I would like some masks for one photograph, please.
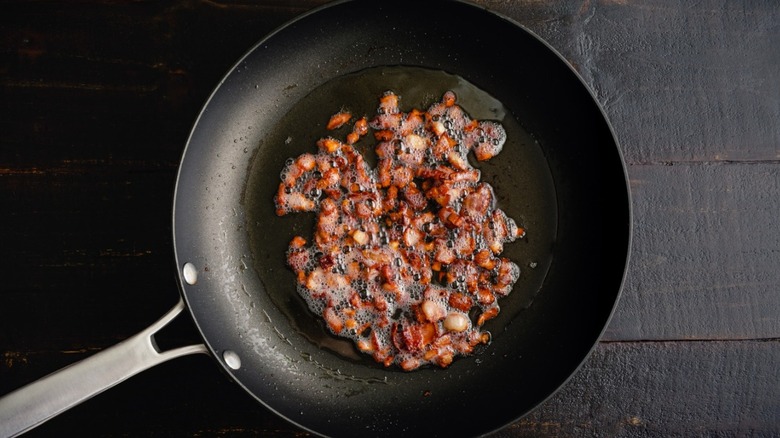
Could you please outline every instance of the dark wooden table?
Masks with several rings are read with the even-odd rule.
[[[559,392],[530,415],[495,436],[780,436],[780,23],[780,8],[774,0],[744,2],[623,0],[549,2],[482,0],[481,4],[510,16],[545,39],[573,64],[593,90],[613,124],[627,163],[633,200],[634,232],[632,256],[622,298],[602,341],[581,370]],[[267,33],[288,20],[324,2],[317,0],[122,2],[87,0],[80,2],[3,1],[0,10],[0,395],[133,335],[161,316],[177,299],[170,216],[178,160],[199,109],[221,77],[242,54]],[[296,436],[306,435],[269,413],[223,375],[211,358],[196,355],[158,366],[90,400],[33,431],[32,435],[237,435]],[[199,337],[186,316],[163,334],[175,345],[195,341]]]

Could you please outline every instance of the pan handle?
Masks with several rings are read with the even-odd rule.
[[[159,320],[145,330],[126,340],[16,390],[0,399],[0,437],[16,436],[33,428],[76,405],[147,369],[166,361],[186,355],[198,353],[208,353],[207,347],[203,344],[186,346],[166,351],[159,351],[153,336],[183,311],[185,305],[181,297],[179,302]]]

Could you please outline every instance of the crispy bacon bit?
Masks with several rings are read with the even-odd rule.
[[[498,313],[498,307],[491,307],[486,310],[478,317],[477,323],[480,327],[481,326],[488,320],[494,318]]]
[[[492,256],[492,252],[486,249],[482,249],[475,254],[474,258],[474,262],[479,266],[487,270],[492,270],[495,266],[495,260]]]
[[[480,122],[477,129],[473,131],[476,136],[471,138],[477,142],[473,146],[476,158],[480,161],[488,160],[498,154],[502,149],[506,138],[506,134],[502,126],[494,122]]]
[[[341,142],[335,139],[331,138],[324,138],[319,140],[317,144],[318,144],[319,148],[324,151],[331,154],[336,152],[340,150],[342,146]]]
[[[352,115],[348,112],[343,111],[332,115],[327,125],[327,130],[334,130],[339,128],[345,124],[351,119]]]
[[[498,122],[471,120],[456,101],[456,94],[450,91],[426,111],[413,109],[406,114],[399,109],[399,96],[389,91],[381,97],[375,117],[356,119],[344,142],[329,136],[317,141],[318,154],[306,153],[285,163],[275,201],[277,215],[303,211],[318,211],[313,240],[297,236],[290,241],[286,262],[296,274],[298,291],[313,311],[319,311],[327,328],[336,335],[352,338],[358,350],[371,355],[377,362],[410,371],[424,365],[449,366],[456,356],[471,354],[476,345],[489,343],[490,335],[481,327],[499,314],[498,298],[507,295],[520,275],[518,265],[500,256],[505,243],[524,237],[526,232],[497,207],[491,185],[480,181],[480,171],[470,166],[466,155],[472,150],[479,161],[491,158],[502,149],[506,133]],[[376,141],[377,169],[370,169],[354,144],[372,131]],[[331,116],[326,129],[336,130],[353,120],[350,113],[342,111]]]
[[[449,305],[454,308],[458,309],[464,312],[468,312],[473,306],[473,300],[467,295],[457,292],[453,292],[449,297]]]
[[[352,132],[348,134],[346,139],[348,144],[352,145],[357,142],[360,138],[368,133],[368,123],[366,117],[364,117],[355,122]]]
[[[442,103],[447,107],[451,107],[455,104],[456,100],[456,96],[454,92],[450,91],[446,91],[448,92],[445,92],[442,99]]]
[[[366,117],[363,117],[354,123],[353,132],[359,136],[363,136],[367,134],[368,132],[369,127],[368,126],[368,122]]]

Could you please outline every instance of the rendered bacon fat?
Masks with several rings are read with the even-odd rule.
[[[469,164],[467,154],[472,150],[478,160],[488,160],[501,151],[507,134],[497,122],[472,120],[456,102],[455,93],[448,92],[425,112],[415,109],[406,113],[399,110],[399,96],[388,91],[380,99],[376,116],[355,120],[345,142],[329,136],[317,141],[317,150],[287,161],[275,199],[277,215],[314,210],[318,214],[312,239],[295,236],[288,247],[287,263],[296,274],[298,291],[313,312],[322,316],[331,333],[353,339],[358,349],[386,366],[396,364],[408,372],[428,363],[446,368],[456,356],[471,353],[476,345],[489,342],[491,336],[480,327],[499,312],[498,299],[509,294],[520,273],[518,265],[501,256],[504,244],[524,236],[524,230],[496,206],[492,186],[480,181],[480,171]],[[377,168],[371,169],[353,145],[370,133],[376,138]],[[336,129],[351,122],[351,114],[341,111],[330,118],[329,128]]]

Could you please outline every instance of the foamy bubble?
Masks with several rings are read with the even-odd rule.
[[[337,334],[384,351],[373,351],[378,361],[388,356],[396,364],[438,363],[445,367],[454,355],[470,352],[473,346],[482,341],[480,328],[470,318],[464,325],[462,308],[473,302],[471,313],[474,317],[490,309],[497,310],[495,301],[482,305],[474,294],[476,278],[488,278],[488,274],[469,271],[473,258],[473,254],[497,244],[479,230],[484,225],[496,227],[492,211],[510,233],[504,241],[514,240],[518,226],[500,210],[495,210],[495,198],[489,185],[479,182],[480,173],[469,164],[467,156],[471,149],[478,157],[493,156],[502,148],[507,135],[497,122],[475,122],[454,101],[455,95],[449,92],[427,110],[428,121],[408,120],[408,114],[399,112],[390,93],[385,96],[377,117],[369,123],[373,129],[390,129],[376,151],[390,168],[369,169],[359,153],[348,145],[331,152],[322,150],[303,159],[287,161],[280,175],[283,192],[275,199],[277,210],[286,213],[300,210],[301,203],[312,203],[319,211],[313,242],[308,248],[308,261],[298,274],[305,278],[296,287],[312,312],[330,319],[326,326]],[[460,215],[464,199],[482,184],[491,190],[486,222],[454,226],[457,220],[469,221],[467,214]],[[447,184],[439,196],[455,216],[440,218],[427,206],[435,202],[424,194],[430,184]],[[420,349],[420,329],[430,336],[430,322],[420,317],[424,299],[435,303],[437,315],[433,319],[433,341]],[[403,209],[425,209],[434,219],[422,223],[399,212]],[[503,278],[516,281],[519,276],[519,266],[506,260]],[[322,193],[320,181],[338,168],[338,183]],[[386,203],[389,193],[387,181],[398,185],[398,194],[392,204]],[[450,304],[454,296],[469,296],[471,301],[454,302],[460,309]],[[438,315],[440,309],[447,315],[454,315],[444,327],[445,316]],[[425,261],[422,269],[410,260],[416,258]],[[437,257],[439,266],[433,272],[431,265]],[[393,210],[383,212],[387,205],[394,205]],[[408,341],[413,348],[406,351],[404,346]]]

